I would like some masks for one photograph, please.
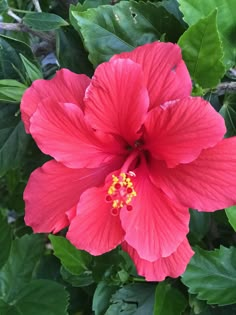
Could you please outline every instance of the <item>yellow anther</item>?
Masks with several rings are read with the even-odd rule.
[[[112,209],[118,209],[118,210],[124,207],[124,206],[128,206],[129,212],[132,208],[132,206],[128,204],[130,204],[133,198],[137,195],[135,190],[134,189],[132,181],[133,180],[129,177],[132,175],[124,173],[122,173],[118,176],[117,176],[113,174],[112,177],[112,183],[107,192],[109,196],[108,199],[106,196],[106,201],[108,202],[112,202]]]

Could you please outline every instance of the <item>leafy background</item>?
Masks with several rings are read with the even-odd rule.
[[[91,257],[88,253],[75,249],[64,237],[63,231],[57,235],[33,235],[31,229],[24,224],[24,206],[22,194],[30,173],[48,159],[37,148],[30,136],[26,134],[20,118],[19,105],[21,97],[25,90],[36,78],[51,78],[57,69],[65,67],[75,72],[92,76],[95,67],[110,58],[113,54],[131,50],[140,45],[158,40],[178,43],[182,49],[183,55],[193,81],[193,95],[202,95],[224,117],[227,128],[226,137],[236,136],[236,47],[235,43],[236,25],[236,0],[185,0],[137,1],[85,0],[77,1],[47,0],[39,2],[42,12],[37,8],[38,1],[8,0],[0,0],[0,118],[0,315],[84,315],[88,314],[103,315],[153,315],[213,315],[236,315],[236,206],[213,213],[204,213],[190,210],[191,216],[189,239],[196,252],[182,277],[178,279],[167,279],[160,283],[148,283],[137,275],[133,264],[127,255],[118,248],[107,254],[97,257]]]

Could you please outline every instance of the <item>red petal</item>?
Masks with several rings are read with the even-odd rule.
[[[126,233],[125,239],[130,245],[136,249],[140,257],[153,262],[161,257],[169,256],[179,245],[183,240],[188,232],[189,215],[188,208],[179,205],[173,202],[166,196],[155,186],[151,182],[145,169],[142,165],[136,172],[135,170],[136,175],[133,179],[133,183],[137,196],[132,198],[132,204],[133,210],[129,211],[123,208],[121,212],[121,219],[122,225]]]
[[[94,128],[106,132],[110,132],[119,135],[129,143],[131,144],[140,137],[137,134],[145,118],[149,103],[148,95],[144,83],[141,67],[130,60],[119,59],[114,61],[101,64],[96,70],[90,85],[86,91],[85,103],[86,105],[85,112],[88,117],[91,124]]]
[[[158,259],[157,261],[151,262],[140,258],[136,250],[134,249],[126,243],[122,243],[122,248],[129,253],[135,264],[137,269],[138,274],[145,277],[147,281],[162,281],[168,276],[174,278],[176,278],[183,274],[190,260],[194,253],[191,248],[186,238],[179,246],[174,253],[167,257]]]
[[[22,119],[25,125],[26,130],[29,134],[30,118],[33,114],[37,108],[38,104],[45,98],[49,97],[55,102],[62,102],[73,103],[78,105],[83,109],[83,99],[86,89],[90,82],[90,78],[85,75],[80,74],[76,74],[66,69],[60,69],[56,74],[54,78],[50,80],[38,80],[34,81],[31,87],[27,89],[22,98],[21,105],[21,113]]]
[[[168,169],[163,162],[153,161],[151,162],[152,180],[172,199],[182,203],[184,205],[202,211],[213,211],[217,209],[221,209],[236,204],[236,137],[224,139],[214,147],[204,150],[196,160],[189,164],[183,165],[179,165],[173,169]]]
[[[51,99],[47,99],[38,105],[37,110],[31,118],[31,122],[30,131],[39,147],[44,153],[52,156],[58,161],[69,167],[75,168],[86,167],[98,167],[101,163],[110,161],[115,155],[125,153],[121,143],[117,142],[111,135],[105,135],[94,131],[85,120],[82,110],[77,106],[73,104],[53,103]]]
[[[165,160],[168,166],[169,167],[173,167],[180,163],[189,163],[196,159],[202,150],[213,146],[222,139],[226,131],[224,120],[213,108],[210,104],[201,98],[197,97],[195,98],[189,97],[176,102],[169,103],[166,107],[158,107],[148,113],[147,119],[144,124],[145,126],[144,138],[145,146],[156,159]]]
[[[30,177],[24,193],[24,197],[26,210],[25,220],[26,224],[32,227],[35,232],[57,232],[69,224],[66,212],[70,210],[77,205],[81,194],[87,189],[93,186],[97,186],[103,184],[106,175],[121,165],[121,161],[117,160],[110,164],[103,165],[96,169],[70,169],[61,164],[54,161],[50,161],[34,171]]]
[[[87,251],[93,255],[100,255],[113,249],[123,241],[124,236],[124,232],[121,226],[119,215],[115,216],[111,215],[111,204],[106,202],[105,199],[107,193],[107,189],[103,187],[98,188],[91,188],[83,193],[78,204],[77,211],[77,216],[72,220],[67,236],[71,243],[78,248]]]
[[[113,57],[111,60],[118,58],[128,58],[141,65],[145,76],[146,85],[150,96],[150,108],[161,105],[168,101],[179,99],[189,96],[192,88],[191,79],[187,69],[182,59],[181,51],[178,45],[170,43],[154,42],[139,47],[130,52],[122,53]]]

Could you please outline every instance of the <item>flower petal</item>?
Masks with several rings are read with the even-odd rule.
[[[119,154],[125,153],[124,145],[116,140],[112,135],[99,133],[94,131],[85,120],[82,110],[77,106],[73,104],[53,103],[50,98],[42,101],[38,106],[37,110],[31,118],[31,122],[30,131],[38,146],[44,153],[52,156],[58,161],[69,167],[75,168],[86,167],[98,167],[102,162],[107,162]]]
[[[124,236],[124,232],[121,226],[119,215],[115,216],[111,214],[111,204],[106,202],[105,199],[107,193],[107,189],[103,186],[98,188],[92,188],[85,191],[81,197],[77,207],[77,215],[72,221],[68,231],[67,236],[71,243],[79,249],[85,250],[94,255],[100,255],[113,249],[123,241]]]
[[[121,219],[122,225],[126,233],[125,236],[127,243],[136,249],[140,257],[146,260],[154,261],[162,257],[169,256],[179,245],[183,240],[188,232],[189,215],[188,208],[181,206],[173,202],[166,196],[155,186],[150,181],[146,167],[141,165],[140,168],[135,171],[136,175],[132,180],[137,196],[132,198],[132,204],[133,210],[129,211],[124,207],[121,211]]]
[[[73,103],[78,105],[83,109],[83,99],[86,89],[90,82],[90,78],[85,75],[81,74],[76,74],[66,69],[62,69],[57,71],[55,77],[50,80],[42,80],[42,79],[34,81],[32,85],[27,89],[22,98],[21,105],[21,116],[24,123],[26,131],[29,133],[30,122],[30,118],[33,114],[37,108],[38,104],[45,98],[50,97],[53,101],[58,102],[62,102]]]
[[[192,88],[191,79],[184,61],[182,60],[181,51],[178,45],[170,43],[154,42],[139,47],[130,52],[122,53],[114,56],[111,60],[114,60],[118,58],[128,58],[141,65],[144,73],[146,85],[149,93],[150,101],[150,109],[156,106],[163,104],[168,101],[179,99],[189,96]]]
[[[154,158],[166,161],[168,167],[173,167],[180,163],[189,163],[196,159],[202,150],[213,146],[222,139],[226,131],[224,120],[221,115],[217,113],[211,105],[211,104],[199,97],[189,97],[175,102],[169,103],[162,107],[158,107],[149,112],[144,124],[145,128],[144,137],[145,147],[150,151]]]
[[[136,64],[130,60],[118,59],[112,62],[107,62],[98,66],[93,77],[90,85],[86,91],[85,104],[85,112],[93,128],[106,132],[113,133],[119,135],[133,146],[133,142],[139,138],[138,134],[137,134],[145,118],[149,103],[148,93],[144,84],[143,75],[140,65]]]
[[[153,182],[159,187],[172,199],[183,204],[185,206],[200,210],[201,211],[212,211],[231,206],[236,204],[236,137],[224,139],[214,147],[204,150],[196,160],[189,164],[181,165],[171,169],[167,168],[163,162],[152,160],[150,167],[152,171],[151,177]]]
[[[168,276],[174,278],[176,278],[183,274],[190,260],[194,253],[191,248],[186,238],[179,246],[171,255],[167,257],[161,258],[153,262],[148,261],[140,258],[136,250],[124,242],[121,247],[130,255],[136,266],[138,274],[145,277],[147,281],[162,281]]]
[[[52,231],[55,233],[69,224],[66,212],[67,212],[77,205],[81,194],[87,189],[91,187],[100,185],[104,182],[106,175],[115,169],[120,167],[121,161],[118,159],[109,164],[103,165],[96,169],[71,169],[66,167],[62,164],[54,161],[50,161],[46,163],[41,167],[35,170],[30,177],[24,193],[25,207],[25,223],[33,228],[34,232],[43,232],[47,233]]]

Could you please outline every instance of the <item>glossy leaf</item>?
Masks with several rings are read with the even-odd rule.
[[[189,289],[189,293],[196,294],[199,299],[206,300],[208,304],[215,304],[224,305],[236,303],[236,293],[235,289],[236,283],[236,248],[231,247],[227,248],[221,246],[220,249],[216,249],[213,251],[207,251],[200,248],[195,248],[195,253],[188,266],[186,271],[182,277],[182,281]]]
[[[24,56],[25,55],[20,54],[20,57],[25,68],[26,72],[27,75],[30,80],[30,82],[34,82],[32,81],[43,78],[43,75],[41,70],[34,64]]]
[[[61,269],[61,275],[64,281],[68,282],[69,283],[74,287],[86,287],[94,283],[94,280],[91,271],[85,271],[83,272],[79,275],[75,275],[71,273],[66,269],[63,266]]]
[[[70,272],[75,275],[80,275],[83,271],[87,271],[88,269],[87,267],[91,260],[91,257],[87,252],[76,249],[66,238],[58,236],[50,235],[49,238],[52,243],[54,251],[54,255],[59,258],[63,266]]]
[[[27,13],[23,18],[23,23],[35,30],[46,31],[50,31],[56,29],[57,29],[63,26],[67,26],[68,24],[64,19],[59,16],[55,14],[42,12],[30,12],[32,13]]]
[[[7,304],[13,301],[25,285],[29,283],[32,277],[33,272],[38,261],[42,253],[44,245],[42,235],[26,235],[21,238],[14,240],[11,248],[10,255],[7,261],[4,266],[0,271],[0,297],[2,297]]]
[[[217,28],[216,21],[217,16],[217,12],[215,9],[210,15],[205,18],[201,19],[195,24],[190,27],[181,37],[178,43],[182,49],[183,58],[186,63],[191,76],[194,81],[198,84],[204,88],[211,88],[216,86],[225,73],[225,69],[223,63],[222,64],[223,51]]]
[[[17,315],[47,315],[67,315],[68,295],[63,286],[55,282],[47,280],[33,280],[31,283],[24,287],[17,297],[12,306],[9,307],[8,313],[2,315],[12,314]]]
[[[25,132],[23,124],[20,119],[18,111],[19,111],[18,107],[14,104],[2,104],[0,107],[0,175],[2,175],[8,171],[9,169],[14,168],[20,165],[25,154],[29,139],[29,136]]]
[[[57,31],[57,46],[56,44],[57,49],[56,51],[58,60],[61,68],[65,68],[69,69],[74,72],[86,74],[91,77],[94,71],[92,64],[88,61],[88,53],[84,49],[82,41],[78,33],[71,27],[65,27],[67,28],[62,28]]]
[[[174,288],[169,284],[166,282],[158,283],[155,294],[155,299],[154,314],[157,315],[181,315],[187,306],[187,301],[182,293],[178,290]]]
[[[221,109],[220,110],[220,114],[224,117],[227,130],[225,137],[231,137],[236,135],[236,95],[232,94],[231,95],[227,95],[224,99],[223,105]]]
[[[95,292],[94,292],[92,308],[95,313],[95,315],[103,315],[108,308],[110,303],[110,299],[113,294],[117,291],[118,288],[115,286],[108,285],[105,281],[101,281],[97,286]]]
[[[2,79],[4,80],[0,80],[0,101],[11,102],[15,102],[19,103],[24,92],[27,88],[25,85],[15,80],[7,79]]]
[[[7,221],[7,217],[6,219],[0,212],[0,227],[1,231],[0,236],[0,269],[1,269],[7,260],[10,252],[12,240],[12,233],[11,228]]]
[[[154,299],[155,290],[155,286],[150,284],[131,284],[125,286],[117,291],[112,297],[111,300],[112,303],[104,315],[118,315],[122,313],[132,315],[153,315]]]
[[[235,0],[229,0],[225,1],[219,0],[178,0],[180,4],[180,9],[184,16],[184,20],[190,25],[192,25],[199,21],[200,19],[208,16],[211,12],[217,8],[218,10],[217,24],[221,39],[223,43],[224,55],[224,63],[227,68],[235,64],[236,57],[235,42],[236,16],[236,4]]]
[[[82,36],[85,45],[89,53],[89,59],[95,66],[102,62],[107,61],[113,55],[125,51],[129,51],[140,45],[158,40],[164,36],[165,40],[169,40],[176,41],[183,32],[182,27],[176,18],[171,14],[160,4],[156,5],[150,2],[146,3],[144,2],[126,1],[122,1],[114,6],[108,5],[101,6],[86,11],[82,11],[81,6],[71,6],[70,15],[70,19],[73,26]]]
[[[8,8],[8,4],[7,0],[0,0],[0,14],[4,13]]]
[[[196,210],[190,210],[190,232],[188,236],[192,242],[197,242],[201,240],[207,233],[210,227],[211,217],[211,213],[207,212],[199,212]]]
[[[231,206],[233,207],[226,208],[225,211],[229,221],[230,224],[233,228],[235,232],[236,230],[236,206]]]

